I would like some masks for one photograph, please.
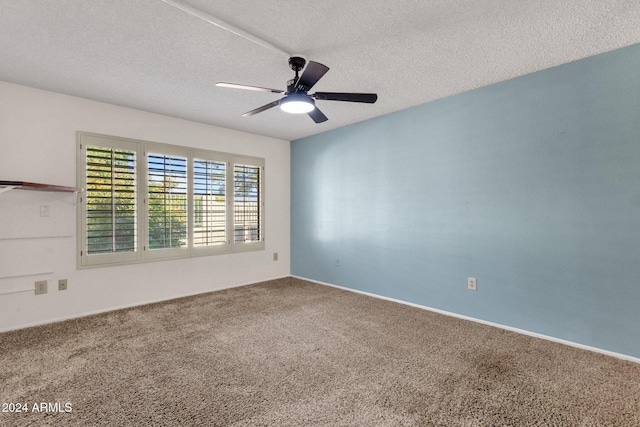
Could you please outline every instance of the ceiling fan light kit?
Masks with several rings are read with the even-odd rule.
[[[280,100],[280,109],[288,113],[297,114],[308,113],[315,109],[315,101],[306,94],[294,92]]]
[[[251,116],[279,105],[281,110],[293,114],[308,114],[317,124],[329,120],[316,106],[313,98],[322,100],[367,103],[375,103],[377,99],[376,93],[321,92],[308,94],[309,90],[325,75],[329,68],[317,62],[310,61],[305,69],[306,60],[302,57],[292,56],[288,61],[291,69],[295,71],[295,78],[287,82],[287,88],[286,92],[282,90],[233,83],[219,82],[215,85],[221,87],[257,91],[284,94],[283,98],[242,114],[245,116]],[[299,77],[299,72],[304,68],[304,72]]]

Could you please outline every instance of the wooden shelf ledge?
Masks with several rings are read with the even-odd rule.
[[[0,193],[14,189],[37,191],[62,192],[70,192],[77,193],[84,191],[81,188],[64,186],[30,182],[18,181],[4,181],[0,180]]]

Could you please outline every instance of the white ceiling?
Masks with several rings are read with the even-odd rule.
[[[640,0],[328,0],[311,2],[303,0],[174,0],[224,21],[291,54],[298,54],[332,68],[311,91],[378,92],[378,102],[372,105],[324,101],[316,103],[330,120],[318,125],[305,115],[289,115],[276,108],[248,118],[240,114],[278,99],[280,95],[215,87],[218,80],[281,89],[293,75],[284,55],[251,42],[160,0],[0,0],[0,80],[288,140],[296,139],[578,59],[640,42]]]

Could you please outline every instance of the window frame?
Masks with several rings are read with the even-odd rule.
[[[78,260],[78,266],[87,267],[95,267],[113,264],[125,264],[139,262],[142,258],[141,254],[143,249],[138,221],[136,225],[136,247],[134,251],[128,252],[120,252],[89,255],[87,249],[87,217],[86,213],[87,193],[80,193],[80,200],[77,204],[78,210],[77,218],[79,243]],[[79,145],[77,160],[77,181],[78,187],[86,190],[87,186],[86,181],[86,150],[88,146],[94,146],[106,148],[131,151],[135,153],[136,162],[135,166],[136,180],[136,194],[135,198],[136,220],[139,220],[140,186],[140,170],[142,161],[139,151],[138,146],[130,141],[103,135],[91,135],[92,141],[84,135],[78,135]]]
[[[77,205],[77,265],[79,269],[106,266],[131,264],[147,262],[263,250],[265,249],[265,159],[261,158],[193,148],[188,147],[78,131],[77,136],[77,167],[76,171],[78,187],[87,189],[87,165],[86,150],[88,146],[131,151],[135,153],[135,207],[136,245],[134,251],[91,254],[87,254],[87,200],[86,193],[80,193]],[[187,201],[186,205],[187,243],[185,247],[161,248],[150,250],[149,245],[149,153],[168,156],[186,157],[187,173]],[[224,192],[225,214],[225,243],[195,246],[194,234],[195,226],[195,184],[194,167],[196,159],[214,162],[225,163],[225,187]],[[259,168],[259,241],[236,242],[234,233],[235,191],[234,169],[237,163]]]

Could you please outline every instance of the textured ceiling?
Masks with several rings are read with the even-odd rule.
[[[0,0],[0,80],[288,140],[296,139],[578,59],[640,42],[640,1],[636,0],[326,0],[319,3],[295,0],[178,0],[183,4],[220,19],[283,50],[324,64],[332,68],[312,90],[329,91],[378,92],[378,102],[372,105],[322,101],[317,104],[330,120],[318,125],[305,115],[289,115],[276,108],[248,118],[240,114],[280,98],[275,94],[219,88],[214,83],[224,81],[282,89],[293,75],[284,55],[251,42],[160,0]]]

